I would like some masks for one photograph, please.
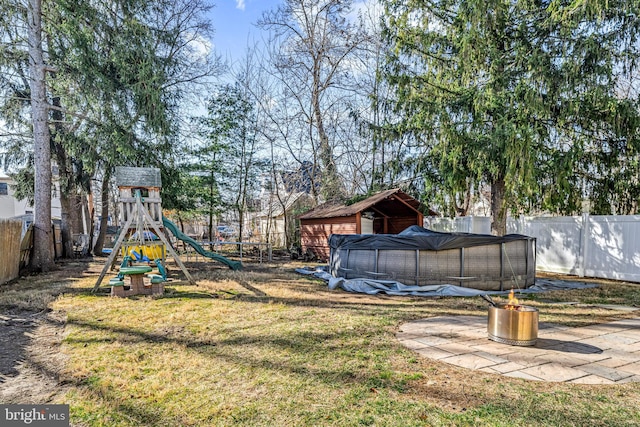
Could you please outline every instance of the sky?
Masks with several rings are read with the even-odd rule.
[[[255,40],[259,40],[261,31],[255,24],[264,11],[275,9],[283,0],[214,0],[215,6],[210,12],[210,17],[215,32],[213,42],[215,51],[225,59],[229,59],[233,61],[239,60],[244,55],[247,45]]]

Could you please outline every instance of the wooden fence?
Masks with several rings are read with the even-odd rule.
[[[18,277],[20,264],[21,252],[21,243],[22,221],[18,220],[4,219],[0,219],[0,285]]]
[[[18,277],[20,271],[28,266],[33,249],[33,224],[24,224],[22,220],[8,219],[0,219],[0,285]],[[62,236],[60,224],[52,224],[52,236],[50,249],[55,259],[62,258]]]

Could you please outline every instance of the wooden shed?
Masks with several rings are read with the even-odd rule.
[[[325,260],[329,259],[329,250],[328,239],[331,234],[397,234],[412,225],[423,225],[423,214],[420,210],[420,202],[396,187],[382,192],[356,203],[349,205],[329,202],[321,205],[299,216],[301,244],[303,252],[311,252],[321,259]]]

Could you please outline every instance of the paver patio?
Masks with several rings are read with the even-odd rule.
[[[513,346],[492,341],[487,338],[487,318],[483,316],[442,316],[410,322],[401,326],[396,336],[402,344],[423,356],[469,369],[538,381],[565,382],[587,384],[609,384],[631,382],[640,382],[640,318],[627,319],[596,325],[575,328],[548,323],[540,322],[536,346]]]

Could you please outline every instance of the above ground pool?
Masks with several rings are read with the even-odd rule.
[[[536,243],[535,238],[522,235],[497,236],[466,233],[444,233],[432,231],[418,226],[411,226],[399,234],[342,235],[332,234],[329,239],[330,252],[329,267],[332,276],[348,279],[361,278],[398,281],[406,285],[426,285],[447,284],[483,290],[507,290],[512,288],[521,289],[533,285],[535,281],[535,263]]]

